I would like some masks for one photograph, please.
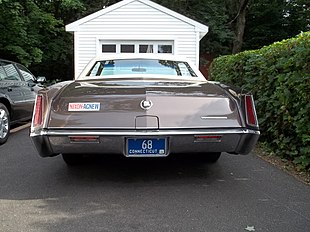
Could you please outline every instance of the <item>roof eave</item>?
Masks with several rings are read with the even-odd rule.
[[[78,27],[82,24],[87,22],[95,18],[105,14],[116,9],[132,2],[137,0],[123,0],[123,1],[116,3],[103,9],[93,13],[80,19],[69,24],[65,26],[66,31],[71,32],[78,31]]]
[[[207,26],[196,21],[176,12],[149,0],[124,0],[120,2],[119,2],[101,10],[87,16],[69,24],[65,27],[66,31],[71,32],[79,31],[78,30],[80,25],[89,21],[95,18],[105,14],[116,9],[128,4],[134,1],[139,1],[147,5],[174,17],[185,22],[186,23],[195,26],[196,30],[200,32],[200,39],[202,39],[208,32],[208,26]]]

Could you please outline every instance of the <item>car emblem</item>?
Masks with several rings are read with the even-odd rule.
[[[142,100],[140,104],[140,106],[142,109],[147,110],[151,108],[153,104],[152,101],[148,100]]]

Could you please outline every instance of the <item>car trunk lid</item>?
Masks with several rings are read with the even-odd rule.
[[[53,128],[102,129],[130,129],[143,130],[147,129],[156,130],[160,129],[203,128],[215,128],[240,127],[241,125],[239,114],[235,102],[226,92],[218,86],[208,82],[201,82],[163,81],[153,81],[140,79],[134,80],[128,80],[91,81],[76,81],[65,87],[59,95],[54,98],[51,107],[51,112],[48,127]]]

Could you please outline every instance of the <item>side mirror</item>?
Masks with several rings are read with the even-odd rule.
[[[36,82],[41,84],[46,82],[46,77],[42,76],[38,76],[40,77],[37,77],[36,81],[38,81]]]

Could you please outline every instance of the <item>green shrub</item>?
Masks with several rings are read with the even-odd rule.
[[[273,150],[277,155],[293,161],[303,169],[310,169],[310,119],[309,121],[310,107],[310,32],[300,34],[294,38],[275,43],[258,50],[246,51],[235,55],[223,56],[214,60],[209,71],[210,75],[209,79],[219,81],[246,89],[251,90],[256,100],[256,107],[262,134],[260,140]]]

